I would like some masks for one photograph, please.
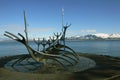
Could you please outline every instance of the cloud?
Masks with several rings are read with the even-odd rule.
[[[29,28],[28,26],[28,31],[31,32],[45,32],[54,31],[56,29],[52,27],[39,28]]]
[[[7,31],[15,33],[18,32],[22,32],[24,29],[24,27],[19,25],[3,25],[5,26],[1,26],[0,32],[1,32]]]
[[[94,29],[89,29],[87,30],[80,30],[80,32],[84,32],[91,33],[92,32],[93,33],[97,31]]]
[[[57,31],[57,29],[53,27],[41,27],[35,28],[31,27],[33,28],[28,27],[29,36],[32,38],[37,38],[37,37],[41,38],[46,37],[44,38],[51,36],[55,35],[53,33]]]
[[[33,37],[38,36],[42,36],[43,37],[48,35],[53,34],[53,32],[57,31],[57,29],[53,27],[29,27],[28,25],[27,29],[28,27],[28,32],[29,36]],[[1,28],[0,31],[0,37],[3,38],[4,36],[3,35],[5,31],[8,31],[14,34],[21,33],[24,35],[24,25],[17,25],[13,24],[15,25],[1,25],[0,28]]]
[[[14,25],[0,25],[0,39],[8,38],[4,36],[5,31],[8,31],[14,34],[17,34],[19,31],[19,33],[23,33],[24,27],[23,26],[12,24]]]
[[[14,25],[16,24],[12,25],[7,25],[1,26],[0,33],[0,34],[4,32],[4,31],[8,31],[14,33],[19,33],[17,32],[22,33],[24,32],[24,24],[23,26],[19,25]],[[41,28],[35,27],[29,27],[28,25],[28,32],[32,33],[39,32],[44,32],[55,31],[55,28],[51,27],[45,27]]]

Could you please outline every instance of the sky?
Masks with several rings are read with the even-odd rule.
[[[40,37],[40,38],[52,36],[55,35],[52,33],[62,32],[62,8],[64,8],[64,25],[69,24],[71,24],[72,25],[68,28],[66,36],[75,36],[89,34],[103,33],[110,34],[120,34],[120,0],[0,0],[0,39],[5,38],[3,34],[4,34],[4,31],[8,31],[14,33],[14,34],[21,33],[24,35],[24,16],[23,12],[25,9],[26,13],[27,23],[29,35],[30,38],[35,38]]]

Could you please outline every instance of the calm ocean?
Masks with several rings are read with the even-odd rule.
[[[92,54],[104,55],[108,55],[113,56],[120,57],[120,41],[109,41],[111,40],[105,41],[100,40],[102,41],[94,41],[90,40],[92,41],[67,41],[66,44],[67,45],[73,49],[77,52],[87,53]],[[13,41],[9,42],[0,42],[0,57],[11,55],[21,54],[25,54],[28,53],[25,47],[21,43]],[[36,44],[32,42],[30,42],[30,44],[34,49],[36,48]]]

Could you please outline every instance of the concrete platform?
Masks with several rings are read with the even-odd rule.
[[[38,69],[39,67],[39,70],[41,66],[42,68],[43,64],[42,62],[38,63],[31,59],[28,60],[30,61],[25,60],[19,63],[17,63],[12,67],[11,65],[18,59],[16,59],[9,61],[6,65],[5,63],[5,68],[12,71],[27,72],[33,72],[33,71]],[[68,72],[78,72],[82,71],[95,67],[96,65],[95,61],[94,61],[91,59],[85,57],[81,57],[80,56],[79,61],[76,65],[72,66],[68,66]]]

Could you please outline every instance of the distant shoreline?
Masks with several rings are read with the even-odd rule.
[[[96,40],[88,39],[75,39],[71,40],[65,40],[68,41],[120,41],[120,39],[100,39]]]
[[[67,39],[64,41],[120,41],[120,39]],[[10,39],[8,40],[1,40],[0,42],[18,42]],[[33,40],[29,40],[29,42],[33,42]]]

